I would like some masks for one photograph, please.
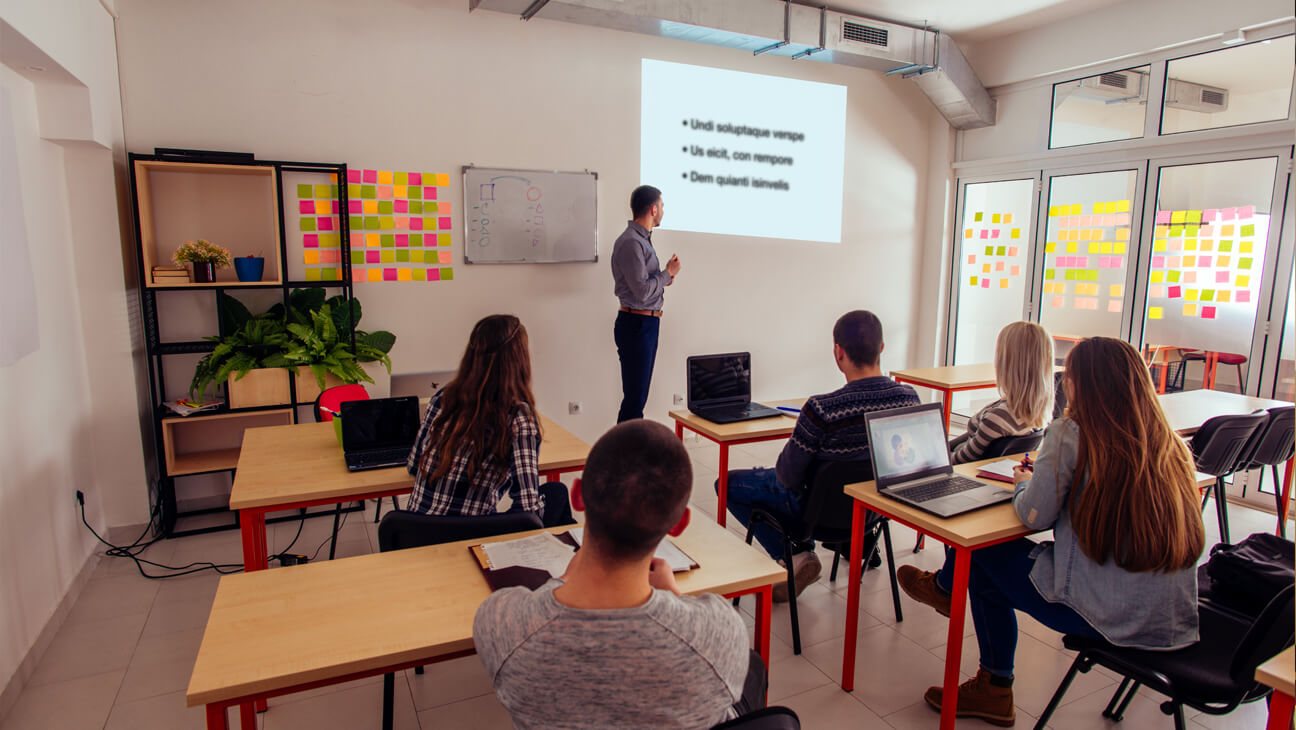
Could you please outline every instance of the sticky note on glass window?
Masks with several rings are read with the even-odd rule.
[[[1046,269],[1044,273],[1044,280],[1051,280],[1055,279],[1055,269]]]
[[[1235,283],[1236,287],[1245,288],[1249,287],[1249,275],[1239,275],[1236,278]]]
[[[1239,220],[1243,220],[1248,219],[1254,216],[1254,206],[1245,206],[1237,208],[1237,216]]]
[[[1231,291],[1227,290],[1218,290],[1216,293],[1216,301],[1222,303],[1227,303],[1231,301]]]
[[[1149,296],[1156,298],[1159,298],[1164,296],[1165,289],[1164,285],[1153,285],[1149,287]]]
[[[1231,262],[1231,257],[1226,255],[1216,256],[1216,266],[1226,268],[1230,266]]]
[[[1185,222],[1187,213],[1188,212],[1180,210],[1178,211],[1172,211],[1171,216],[1171,223],[1181,223]]]
[[[965,239],[969,239],[973,238],[973,229],[969,228],[965,230]],[[421,213],[421,208],[420,211]]]
[[[1185,292],[1185,299],[1188,301],[1197,302],[1199,295],[1199,291],[1196,289],[1187,289]]]
[[[1192,267],[1196,266],[1196,256],[1184,256],[1182,260],[1184,267]]]
[[[1150,281],[1153,283],[1159,283],[1164,281],[1164,276],[1165,272],[1161,271],[1153,271],[1150,275]]]
[[[1120,228],[1116,230],[1116,236],[1117,240],[1128,241],[1130,237],[1130,228]]]
[[[1181,276],[1181,272],[1176,270],[1171,271],[1167,272],[1167,280],[1172,283],[1180,282]]]
[[[1202,307],[1201,311],[1201,315],[1203,319],[1215,319],[1216,315],[1216,308],[1208,306],[1209,307]]]
[[[1048,217],[1056,217],[1060,215],[1060,206],[1049,206],[1048,213]]]
[[[1009,288],[1009,280],[1005,278],[999,280],[999,288],[1004,289]]]
[[[1078,244],[1074,242],[1068,242],[1066,245],[1066,253],[1073,253],[1077,252],[1078,248]]]
[[[1056,242],[1046,242],[1045,247],[1045,253],[1054,253],[1056,249]]]
[[[1000,246],[996,248],[995,256],[1002,256],[1006,255],[1006,246]]]
[[[1011,239],[1020,239],[1020,228],[1013,228],[1011,231]]]
[[[1221,252],[1231,252],[1234,243],[1230,240],[1220,240],[1218,246],[1218,250]]]
[[[1235,301],[1239,303],[1250,303],[1250,292],[1246,289],[1236,291],[1235,296]]]
[[[1248,257],[1243,257],[1238,259],[1238,268],[1244,270],[1248,270],[1252,268],[1253,259]]]
[[[1018,248],[1015,246],[1009,246],[1008,249],[1008,256],[1013,257],[1018,256],[1019,252]]]
[[[1163,318],[1163,309],[1160,307],[1149,307],[1148,312],[1148,319],[1153,320],[1159,320]]]
[[[1253,243],[1250,241],[1241,241],[1238,247],[1240,253],[1248,254],[1253,252]]]
[[[1167,297],[1172,299],[1181,297],[1181,287],[1177,286],[1169,286],[1167,289]]]
[[[1195,303],[1185,302],[1182,309],[1183,316],[1189,317],[1193,317],[1197,315],[1197,306]]]
[[[989,263],[984,263],[982,266],[982,273],[989,273],[992,269],[992,265]]]
[[[1123,303],[1121,299],[1110,299],[1107,304],[1107,312],[1118,313],[1122,311]]]
[[[1166,241],[1162,240],[1154,240],[1153,245],[1153,251],[1158,252],[1163,252],[1167,250],[1167,246]]]
[[[1253,237],[1255,234],[1255,226],[1252,224],[1245,224],[1240,227],[1240,237]]]

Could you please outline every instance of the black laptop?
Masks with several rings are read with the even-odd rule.
[[[949,517],[1010,500],[1014,490],[955,475],[952,467],[941,402],[865,413],[872,462],[878,493],[942,517]]]
[[[728,423],[772,417],[782,417],[782,411],[751,401],[751,377],[750,352],[693,356],[687,358],[687,406],[690,411],[715,423]]]
[[[345,401],[340,406],[343,449],[348,470],[357,471],[404,465],[414,445],[420,425],[419,401],[415,396]]]

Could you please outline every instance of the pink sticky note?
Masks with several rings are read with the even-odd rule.
[[[331,214],[335,215],[339,214],[340,210],[340,202],[334,199],[331,203]]]
[[[1010,274],[1013,276],[1018,276],[1020,273],[1020,266],[1015,265],[1010,268]]]
[[[1250,293],[1249,289],[1240,289],[1235,292],[1234,300],[1239,303],[1249,303],[1250,297]]]
[[[340,250],[335,248],[328,248],[322,250],[320,253],[321,262],[326,264],[331,263],[335,264],[340,262]]]
[[[351,247],[356,248],[365,247],[364,233],[355,232],[350,233],[350,243]]]
[[[447,216],[448,217],[440,217],[438,220],[438,230],[451,230],[451,218]]]
[[[373,264],[381,263],[381,252],[377,250],[365,250],[366,258],[366,263]]]
[[[971,255],[967,256],[967,264],[972,265],[970,264],[975,264],[976,256],[974,255]]]
[[[437,188],[430,186],[424,186],[424,200],[437,200]]]
[[[994,239],[998,239],[1000,236],[1000,229],[995,229],[991,231],[991,238]]]
[[[1202,217],[1202,223],[1209,223],[1213,221],[1219,216],[1219,209],[1204,209]]]
[[[1211,256],[1197,256],[1197,265],[1200,267],[1207,267],[1211,266],[1212,258]]]
[[[984,288],[989,288],[989,279],[987,278],[983,278],[979,281],[981,281],[981,287]]]
[[[349,214],[355,215],[359,215],[363,213],[363,206],[361,200],[348,200],[348,208]]]
[[[1171,211],[1164,211],[1158,210],[1156,213],[1156,224],[1167,224],[1171,223]]]
[[[980,232],[980,239],[988,239],[990,235],[989,229],[982,229]]]
[[[1009,247],[1008,251],[1008,255],[1012,257],[1018,256],[1019,248],[1014,246],[1013,247]]]
[[[427,271],[427,281],[431,282],[440,280],[440,270],[436,268],[429,268]],[[983,280],[983,285],[988,287],[988,281]]]
[[[1062,296],[1054,296],[1051,301],[1051,305],[1056,308],[1061,308],[1063,305],[1063,300],[1064,300]]]
[[[994,271],[1005,271],[1005,263],[1002,261],[1000,261],[995,263],[994,267]]]
[[[1220,209],[1220,218],[1224,221],[1234,220],[1237,213],[1237,208],[1231,208],[1224,208]]]
[[[415,186],[422,185],[422,173],[410,172],[412,173],[408,173],[408,184]]]
[[[301,200],[299,203],[299,209],[300,213],[309,215],[315,213],[315,206],[313,200]]]
[[[1212,306],[1206,306],[1201,308],[1201,317],[1204,319],[1215,319],[1216,315],[1216,308]]]
[[[1149,296],[1156,298],[1165,297],[1165,285],[1155,284],[1149,287]]]
[[[362,183],[373,184],[377,182],[377,170],[365,169],[362,174]]]
[[[1152,268],[1165,268],[1165,256],[1153,256],[1151,264]]]
[[[398,278],[397,269],[393,268],[384,268],[383,271],[383,281],[396,281]]]
[[[409,234],[395,234],[395,245],[397,248],[408,247],[409,239]]]
[[[394,220],[396,229],[407,230],[409,229],[411,219],[407,216],[396,216]]]
[[[1168,287],[1167,294],[1168,298],[1172,299],[1181,297],[1181,287],[1176,285]]]
[[[1118,299],[1109,299],[1107,305],[1107,311],[1109,312],[1118,313],[1122,311],[1122,300]]]
[[[333,217],[320,217],[317,221],[317,229],[321,231],[330,231],[334,230]]]
[[[404,199],[399,199],[394,201],[394,212],[399,213],[408,213],[408,201]]]
[[[1245,206],[1237,209],[1237,216],[1239,220],[1244,220],[1252,218],[1254,215],[1254,206]]]
[[[1116,214],[1104,214],[1102,218],[1102,226],[1107,227],[1116,226]]]
[[[318,235],[313,233],[303,235],[303,246],[307,248],[318,248]]]
[[[413,217],[408,219],[409,223],[409,230],[423,230],[423,222],[421,217]]]
[[[1118,226],[1126,226],[1130,224],[1131,217],[1129,212],[1116,214],[1116,219],[1115,224]]]
[[[378,185],[376,191],[378,200],[388,200],[393,198],[393,185]]]
[[[361,183],[361,170],[355,169],[348,169],[347,178],[347,183]]]
[[[1199,227],[1198,231],[1198,235],[1203,238],[1209,238],[1215,236],[1214,230],[1212,226],[1207,225]],[[1210,242],[1202,242],[1209,247]],[[1206,248],[1202,250],[1210,250]]]
[[[1215,279],[1216,283],[1227,283],[1230,278],[1230,271],[1217,271]]]

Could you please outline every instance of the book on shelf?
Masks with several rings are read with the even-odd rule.
[[[179,266],[170,266],[160,265],[152,267],[151,272],[153,283],[177,283],[190,281],[190,275],[187,267]]]
[[[225,403],[222,400],[203,402],[184,399],[177,399],[164,402],[164,407],[181,416],[187,416],[199,412],[217,409]]]

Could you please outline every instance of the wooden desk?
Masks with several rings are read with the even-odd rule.
[[[996,387],[996,375],[993,363],[975,364],[901,370],[891,372],[891,377],[898,382],[921,386],[942,392],[943,412],[947,433],[951,416],[952,394],[956,392]]]
[[[719,449],[717,504],[717,522],[722,526],[726,524],[728,466],[730,446],[786,438],[792,433],[796,420],[795,414],[726,424],[717,424],[687,410],[675,410],[668,413],[675,422],[675,431],[678,438],[683,439],[685,429],[692,431],[716,443]],[[806,402],[803,398],[768,402],[769,406],[780,406],[800,407]]]
[[[875,481],[846,485],[845,492],[855,499],[854,503],[849,571],[848,605],[841,687],[847,691],[853,691],[857,637],[865,512],[871,511],[905,525],[924,535],[929,535],[953,548],[955,552],[954,577],[946,652],[940,729],[949,730],[954,727],[971,555],[973,550],[1009,541],[1035,532],[1021,522],[1009,502],[945,519],[878,494]],[[1023,455],[1017,454],[954,466],[956,474],[973,478],[982,465],[1006,458],[1020,461]],[[982,479],[986,483],[1012,490],[1012,484]],[[1199,487],[1213,483],[1213,476],[1199,481]]]
[[[244,730],[256,728],[254,704],[276,696],[390,672],[474,653],[471,624],[477,608],[491,591],[468,547],[476,543],[518,537],[507,536],[361,556],[266,571],[222,576],[186,694],[187,706],[206,705],[207,728],[227,728],[226,708],[238,704]],[[756,648],[768,665],[772,583],[785,578],[785,570],[760,551],[711,522],[697,519],[674,542],[700,563],[700,568],[676,576],[682,593],[716,593],[728,596],[758,593]],[[357,629],[376,626],[381,630]]]
[[[230,509],[239,511],[245,571],[255,571],[267,568],[266,514],[276,511],[406,494],[412,490],[413,480],[404,466],[356,472],[349,472],[332,424],[324,422],[246,429],[230,499]],[[582,470],[590,446],[544,416],[539,415],[543,438],[539,453],[539,469],[542,479],[555,480],[561,473]]]
[[[1270,702],[1267,730],[1289,730],[1293,725],[1293,710],[1296,705],[1296,664],[1296,647],[1289,647],[1283,652],[1267,661],[1257,668],[1255,676],[1256,681],[1273,688],[1274,692]]]

